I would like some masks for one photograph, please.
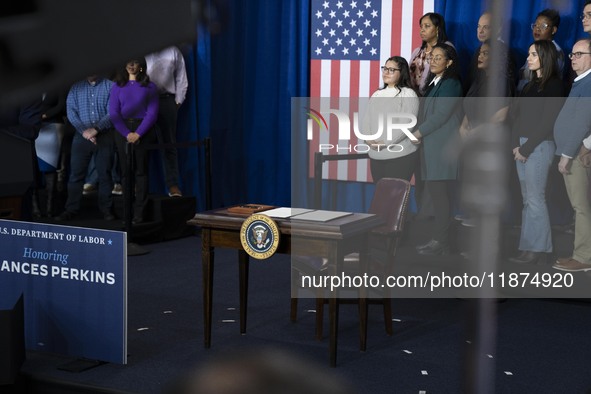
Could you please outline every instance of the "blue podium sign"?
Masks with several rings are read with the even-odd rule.
[[[127,238],[124,232],[73,227],[4,220],[0,221],[0,299],[13,302],[23,293],[25,302],[25,340],[27,349],[38,350],[122,364],[126,364],[127,348]]]

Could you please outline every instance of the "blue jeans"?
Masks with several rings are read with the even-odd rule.
[[[518,178],[519,178],[523,200],[523,205],[521,231],[520,243],[518,249],[522,251],[543,252],[552,252],[552,243],[551,228],[545,193],[549,170],[553,160],[553,156],[556,148],[553,141],[543,141],[533,151],[525,163],[516,162]],[[520,144],[523,145],[528,139],[520,136]]]
[[[119,160],[116,148],[113,145],[113,163],[111,171],[111,176],[114,184],[121,184],[121,176],[119,172]],[[98,185],[98,174],[96,170],[95,161],[95,155],[93,155],[90,164],[89,162],[88,170],[86,178],[85,183],[89,184]]]

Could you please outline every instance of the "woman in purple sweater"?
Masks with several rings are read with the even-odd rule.
[[[144,222],[144,208],[147,202],[148,190],[148,167],[149,151],[145,146],[156,141],[155,124],[158,115],[159,103],[158,91],[156,85],[150,81],[147,74],[145,60],[130,60],[124,68],[117,73],[110,95],[109,112],[111,120],[118,133],[114,137],[121,163],[121,167],[124,184],[126,184],[128,172],[127,165],[127,145],[133,145],[134,151],[135,200],[134,207],[133,224]]]

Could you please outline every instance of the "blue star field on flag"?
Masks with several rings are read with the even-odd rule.
[[[380,32],[380,18],[381,0],[314,0],[312,4],[311,39],[311,59],[340,60],[379,60]]]

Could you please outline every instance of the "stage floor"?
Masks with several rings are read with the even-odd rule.
[[[397,299],[393,301],[394,336],[386,336],[380,306],[370,306],[367,352],[359,352],[357,308],[352,305],[341,305],[340,317],[337,368],[328,369],[327,317],[325,313],[325,340],[317,341],[314,337],[314,302],[310,299],[300,300],[298,322],[291,323],[289,317],[290,289],[290,257],[277,255],[265,261],[251,260],[247,335],[239,335],[238,286],[238,270],[235,251],[216,249],[212,345],[209,350],[203,347],[203,320],[201,274],[201,239],[194,235],[170,241],[144,245],[151,253],[129,258],[128,365],[105,364],[79,373],[63,371],[58,368],[73,360],[63,356],[29,352],[22,371],[36,387],[77,384],[81,393],[83,385],[105,392],[160,393],[183,373],[206,363],[219,355],[245,350],[273,348],[298,356],[350,383],[357,393],[373,393],[462,392],[467,373],[464,356],[474,345],[466,327],[474,301],[460,297],[443,299]],[[495,392],[544,393],[567,392],[583,392],[591,389],[591,379],[587,367],[591,352],[591,339],[587,333],[591,322],[591,304],[580,300],[534,299],[511,298],[497,302],[497,346],[481,355],[495,376]],[[461,255],[455,254],[441,258],[418,256],[413,246],[425,240],[431,223],[427,220],[414,220],[399,253],[399,258],[427,266],[460,264]],[[555,251],[562,256],[572,247],[572,235],[555,231]],[[508,227],[504,229],[504,257],[513,252],[520,229]],[[460,238],[465,237],[469,229],[460,228]],[[549,266],[529,269],[553,271]],[[590,279],[588,273],[576,273],[586,278]]]

